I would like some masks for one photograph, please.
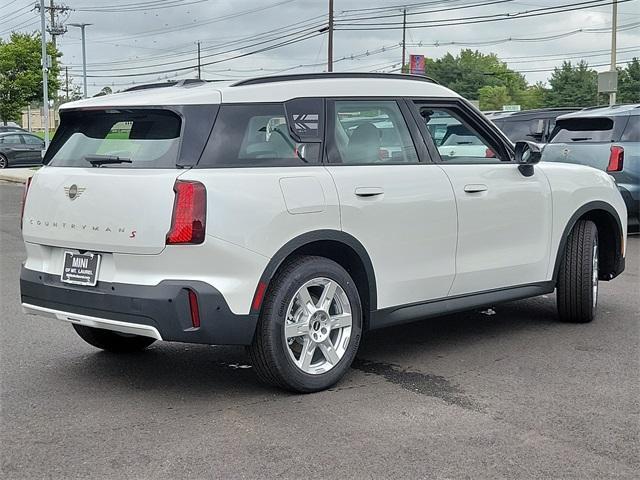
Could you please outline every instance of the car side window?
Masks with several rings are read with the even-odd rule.
[[[36,137],[29,135],[22,135],[22,138],[25,143],[29,145],[38,145],[42,144],[42,140],[37,137]]]
[[[501,159],[499,151],[487,137],[479,132],[453,108],[427,106],[423,104],[416,103],[421,118],[439,153],[443,163],[457,163],[474,164],[499,163],[507,159]]]
[[[320,155],[320,143],[314,142],[305,143],[298,142],[292,137],[287,122],[284,104],[243,104],[241,105],[222,105],[219,113],[208,145],[198,166],[199,168],[228,167],[298,166],[318,163]],[[296,117],[304,134],[310,129],[317,132],[320,121],[318,112],[313,112],[303,117]],[[301,115],[298,111],[296,115]]]
[[[21,136],[17,134],[13,134],[11,135],[7,135],[3,136],[1,140],[3,144],[20,144],[22,143],[20,137]]]
[[[620,141],[636,142],[640,142],[640,116],[634,115],[635,116],[630,116],[627,125],[623,134]]]
[[[339,100],[334,102],[333,123],[333,131],[329,132],[334,147],[329,155],[329,162],[351,165],[364,164],[409,164],[418,163],[418,155],[403,115],[396,101],[390,100]]]

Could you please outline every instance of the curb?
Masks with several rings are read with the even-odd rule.
[[[10,172],[0,172],[0,181],[4,181],[14,183],[22,184],[26,183],[27,179],[31,177],[36,171],[32,169],[29,173],[24,172],[18,172],[14,173]]]

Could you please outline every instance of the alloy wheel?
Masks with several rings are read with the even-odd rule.
[[[343,288],[335,281],[328,278],[320,277],[308,281],[298,289],[288,306],[284,328],[284,333],[288,354],[298,368],[306,373],[315,375],[325,373],[335,367],[343,357],[349,345],[352,327],[352,314],[351,305]]]

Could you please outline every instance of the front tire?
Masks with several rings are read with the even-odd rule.
[[[592,321],[596,315],[598,291],[598,233],[596,225],[592,221],[582,220],[577,222],[568,238],[564,253],[562,258],[558,275],[557,292],[557,305],[560,321],[575,323],[587,323]]]
[[[254,339],[248,350],[251,361],[258,376],[264,382],[300,393],[305,393],[323,390],[335,384],[347,371],[356,355],[362,333],[362,309],[357,287],[345,269],[335,262],[324,257],[310,256],[300,256],[292,259],[284,265],[273,280],[265,298]]]
[[[143,350],[156,341],[153,338],[135,335],[123,334],[109,330],[90,327],[79,325],[71,324],[79,336],[88,343],[97,348],[114,353],[128,353],[137,352]]]
[[[9,163],[7,157],[1,154],[0,155],[0,169],[4,169],[9,167]]]

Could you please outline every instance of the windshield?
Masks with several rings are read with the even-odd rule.
[[[70,167],[146,168],[175,168],[180,146],[181,118],[171,111],[153,109],[147,110],[133,109],[131,110],[117,110],[70,112],[63,115],[62,124],[53,141],[45,159],[49,166]]]

